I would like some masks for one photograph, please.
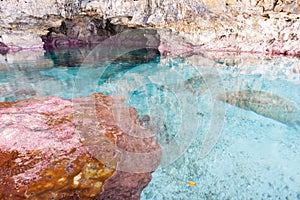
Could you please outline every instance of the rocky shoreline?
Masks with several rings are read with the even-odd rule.
[[[130,60],[130,65],[155,59],[159,53],[161,66],[173,57],[185,57],[187,64],[197,66],[240,67],[242,73],[258,63],[266,63],[275,56],[272,66],[263,73],[273,74],[285,69],[288,77],[299,76],[300,40],[300,1],[282,0],[165,0],[51,0],[45,1],[25,0],[0,1],[0,70],[9,72],[11,63],[16,68],[27,71],[58,66],[78,66],[84,62],[93,49],[98,51],[90,57],[94,63],[98,60],[121,61],[125,59]],[[122,99],[98,94],[67,100],[57,97],[41,97],[0,103],[0,199],[131,199],[139,199],[141,191],[151,181],[151,174],[159,164],[162,149],[151,132],[142,127],[134,109],[121,106]],[[14,96],[38,96],[40,84],[36,86],[36,90],[29,88],[20,88],[22,82],[17,80],[11,85],[1,85],[0,90],[4,98]],[[77,53],[68,53],[73,56],[72,63],[62,63],[54,51],[75,49]],[[128,50],[146,49],[148,56],[129,55]],[[267,110],[263,110],[259,107],[256,112],[271,118],[278,119]],[[48,87],[49,79],[41,80],[44,87]],[[248,96],[253,93],[267,96],[263,93],[245,91]],[[286,68],[284,61],[289,61],[290,68]],[[233,95],[231,103],[239,99]],[[250,109],[242,104],[238,104],[241,108]],[[193,84],[202,79],[189,81]],[[277,120],[290,122],[286,118]]]
[[[115,1],[94,0],[90,1],[82,0],[68,0],[62,1],[52,0],[46,3],[42,1],[14,1],[9,3],[4,1],[0,2],[1,13],[0,18],[0,41],[13,51],[24,49],[33,49],[40,48],[52,42],[51,38],[60,39],[55,45],[83,45],[100,42],[112,35],[116,35],[126,29],[136,28],[157,31],[160,43],[159,48],[162,54],[168,53],[177,54],[195,53],[205,51],[245,52],[272,55],[300,56],[300,36],[298,31],[300,24],[300,1],[278,0],[257,0],[249,1],[227,0],[201,0],[197,1],[181,0],[173,0],[163,1],[153,0],[123,1],[119,0]]]
[[[118,105],[121,99],[109,97],[98,93],[90,96],[68,100],[57,97],[46,97],[22,100],[14,102],[0,102],[0,109],[0,194],[0,198],[9,200],[28,199],[139,199],[141,191],[151,181],[151,174],[157,167],[160,161],[161,149],[154,136],[150,131],[141,127],[138,122],[135,109]],[[121,117],[120,121],[115,118],[116,113]],[[115,106],[119,107],[115,113]]]

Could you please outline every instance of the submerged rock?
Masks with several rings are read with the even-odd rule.
[[[189,79],[184,82],[184,87],[191,92],[196,95],[203,95],[208,89],[212,87],[219,82],[220,82],[220,78],[218,75],[210,74],[204,74],[206,75],[196,76]]]
[[[240,91],[230,92],[218,95],[217,99],[238,107],[255,112],[256,113],[289,125],[296,126],[300,126],[300,111],[297,107],[292,101],[268,92],[252,90],[244,90]]]
[[[151,120],[149,115],[141,115],[143,116],[138,116],[138,120],[141,126],[145,128],[148,128],[150,124],[150,120]]]
[[[47,97],[23,100],[11,103],[0,103],[0,199],[16,200],[23,199],[139,199],[141,191],[151,181],[151,172],[155,170],[159,163],[161,150],[153,135],[146,129],[140,127],[136,119],[136,114],[133,108],[120,107],[117,103],[118,110],[114,109],[116,99],[100,94],[95,94],[91,96],[71,100],[66,100],[56,97]],[[114,115],[118,115],[119,109],[122,114],[122,122],[118,121]],[[136,137],[136,134],[147,135],[147,137]],[[126,125],[121,123],[126,120]]]

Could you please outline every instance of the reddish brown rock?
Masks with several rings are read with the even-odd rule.
[[[94,95],[69,101],[56,97],[48,97],[24,100],[12,103],[0,103],[0,199],[7,199],[11,200],[26,199],[139,199],[141,190],[151,181],[151,172],[155,170],[159,163],[161,150],[153,135],[146,129],[141,128],[137,122],[135,109],[121,106],[122,99],[114,98],[99,94]]]

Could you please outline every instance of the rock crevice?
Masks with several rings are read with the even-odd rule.
[[[249,1],[229,0],[169,0],[165,1],[155,0],[118,0],[114,1],[108,0],[52,0],[47,2],[30,0],[26,1],[14,1],[9,3],[4,1],[0,2],[1,13],[0,18],[1,42],[12,48],[21,47],[19,48],[43,46],[40,36],[50,34],[70,18],[75,25],[72,30],[72,35],[82,33],[83,38],[87,37],[92,33],[102,29],[96,26],[108,20],[111,24],[132,27],[138,27],[158,29],[161,37],[162,49],[170,51],[182,48],[181,43],[193,45],[192,51],[208,50],[244,52],[291,55],[298,56],[300,51],[298,27],[300,26],[300,1],[278,0],[253,0]],[[85,23],[87,17],[94,20],[94,25]],[[172,39],[168,38],[171,30]],[[191,51],[187,47],[184,51]]]

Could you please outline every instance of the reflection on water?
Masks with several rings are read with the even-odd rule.
[[[60,66],[63,67],[80,67],[81,65],[89,55],[91,52],[95,47],[96,46],[92,46],[88,47],[79,49],[74,48],[72,49],[49,49],[45,51],[44,58],[47,59],[51,59],[56,67]],[[112,61],[113,64],[116,64],[121,63],[123,68],[125,65],[132,66],[149,62],[154,59],[158,56],[158,51],[155,49],[148,49],[144,48],[146,49],[140,49],[136,51],[132,51],[123,55]],[[102,61],[94,54],[93,53],[91,60],[91,62],[93,62],[97,63],[97,61]]]
[[[295,71],[300,62],[297,58],[280,58],[264,59],[235,57],[219,59],[198,55],[182,58],[159,57],[156,51],[148,49],[130,52],[110,62],[97,60],[97,57],[90,57],[88,49],[64,51],[48,51],[36,62],[24,62],[6,64],[0,71],[0,85],[1,101],[13,101],[24,98],[49,95],[54,95],[69,98],[88,95],[96,91],[110,95],[123,96],[127,100],[123,103],[136,107],[141,125],[152,130],[163,148],[163,156],[161,166],[153,174],[153,179],[142,195],[142,199],[300,199],[300,174],[299,170],[300,156],[299,114],[300,102],[300,74]],[[195,182],[196,186],[190,187],[189,181]],[[76,80],[81,80],[79,85],[74,84]],[[88,61],[82,66],[83,59]]]
[[[109,77],[135,67],[140,64],[146,63],[155,60],[159,59],[157,50],[153,49],[142,49],[128,53],[111,62],[105,62],[96,56],[90,59],[90,66],[81,66],[81,63],[86,59],[93,48],[85,48],[81,49],[53,50],[48,50],[42,55],[37,56],[27,60],[22,60],[10,62],[2,62],[2,68],[0,71],[0,76],[1,80],[0,85],[0,101],[14,101],[26,98],[45,96],[60,96],[68,99],[77,96],[89,95],[93,92],[95,88],[88,84],[88,79],[104,81]],[[74,82],[77,76],[78,71],[81,67],[81,73],[86,73],[87,84],[85,87],[84,91],[74,92]],[[103,74],[102,72],[104,67],[105,69]],[[25,56],[27,57],[26,51]]]

